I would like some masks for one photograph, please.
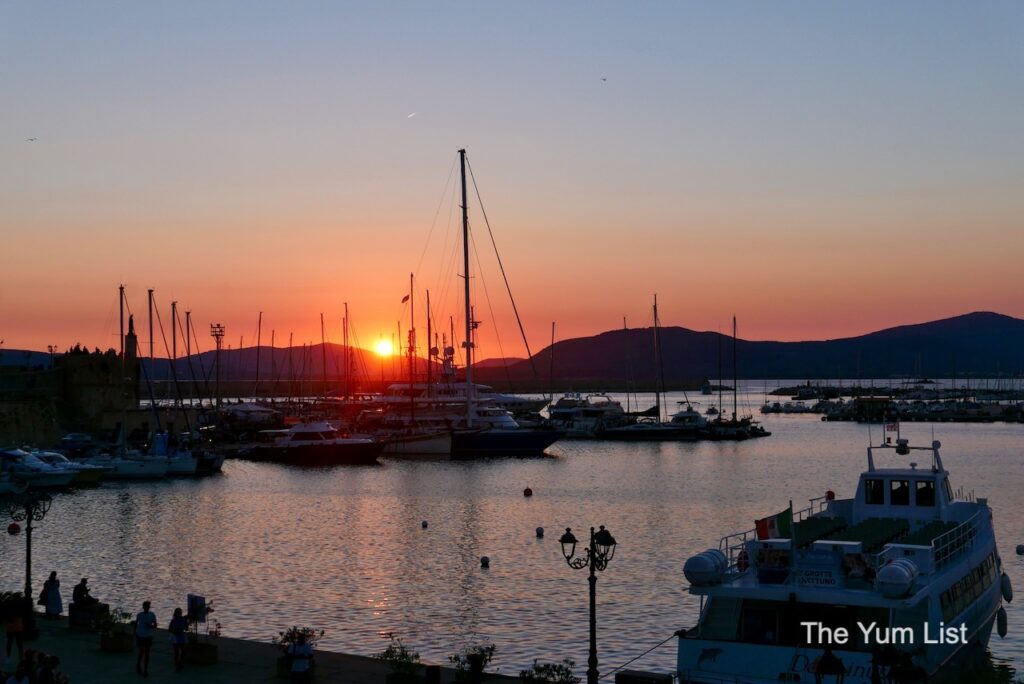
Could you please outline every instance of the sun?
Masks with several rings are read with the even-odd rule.
[[[391,342],[382,338],[375,346],[375,351],[378,355],[383,357],[392,355],[393,351],[393,346]]]

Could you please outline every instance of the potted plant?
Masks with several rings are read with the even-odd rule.
[[[289,647],[302,641],[314,650],[324,635],[324,630],[319,630],[306,626],[293,626],[284,631],[279,631],[278,636],[272,638],[272,643],[280,648],[282,652],[277,661],[277,676],[283,678],[289,678],[291,674],[291,659],[288,653]],[[309,670],[312,677],[315,669],[315,660],[311,659]]]
[[[417,675],[421,667],[419,663],[420,657],[419,653],[406,647],[401,640],[392,634],[387,648],[373,657],[386,663],[391,667],[391,671],[385,678],[386,684],[418,684],[425,679]]]
[[[527,684],[580,684],[581,678],[572,673],[575,665],[573,659],[565,658],[559,663],[542,663],[535,659],[530,669],[520,671],[519,679]]]
[[[189,614],[189,629],[187,633],[187,640],[183,652],[184,663],[192,665],[212,665],[218,663],[218,649],[215,640],[221,635],[221,622],[209,619],[209,614],[214,612],[213,602],[211,601],[202,605],[201,611]],[[199,627],[200,623],[205,624],[205,630],[201,631]]]
[[[478,645],[470,645],[460,653],[449,656],[448,660],[454,666],[456,673],[456,681],[462,684],[479,684],[483,681],[485,668],[493,659],[496,649],[494,644]]]
[[[131,612],[118,607],[110,611],[102,613],[97,617],[97,626],[100,637],[100,648],[101,652],[120,653],[130,652],[134,649],[133,616]]]

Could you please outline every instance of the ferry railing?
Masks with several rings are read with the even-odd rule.
[[[908,551],[917,548],[923,550],[927,548],[931,559],[923,559],[924,562],[917,563],[920,570],[926,573],[937,570],[954,559],[961,553],[971,548],[978,534],[978,524],[985,511],[980,511],[953,529],[933,539],[929,545],[912,546],[902,545],[897,542],[886,547],[875,555],[873,567],[877,570],[889,562],[899,557],[908,557]]]
[[[940,568],[951,560],[961,552],[971,548],[978,534],[978,524],[982,516],[988,512],[984,509],[979,511],[966,521],[948,532],[932,540],[932,552],[936,569]]]
[[[752,528],[742,532],[733,533],[721,538],[719,545],[719,550],[726,556],[727,562],[726,572],[730,574],[742,574],[749,570],[749,565],[742,570],[737,567],[738,558],[740,553],[745,547],[747,542],[756,538],[756,528]]]

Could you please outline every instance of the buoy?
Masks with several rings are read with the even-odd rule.
[[[1004,599],[1008,603],[1012,602],[1013,596],[1013,592],[1011,582],[1009,576],[1004,572],[1001,577],[1001,592]]]
[[[16,535],[20,533],[21,529],[19,523],[13,522],[8,525],[7,530],[10,535]]]
[[[538,538],[543,538],[544,536],[544,528],[539,526],[538,526],[535,531],[537,539]]]
[[[486,556],[482,556],[480,560],[481,568],[489,568],[490,559]]]
[[[421,527],[422,529],[426,529],[428,526],[428,521],[424,520],[421,523]]]
[[[1020,544],[1016,546],[1016,551],[1017,555],[1024,555],[1024,544]]]
[[[530,497],[533,495],[533,491],[530,487],[526,487],[523,492],[524,497]]]
[[[997,632],[1001,638],[1005,638],[1008,630],[1007,625],[1007,615],[1005,608],[1001,607],[997,612]]]

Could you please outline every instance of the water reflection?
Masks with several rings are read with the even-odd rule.
[[[214,600],[225,634],[266,640],[293,623],[325,628],[324,648],[368,654],[383,650],[382,636],[393,631],[430,661],[442,661],[470,641],[494,641],[501,672],[514,674],[534,660],[570,657],[585,668],[587,649],[587,586],[585,574],[567,569],[556,538],[564,528],[606,524],[620,543],[614,560],[598,581],[599,645],[603,673],[696,622],[698,600],[686,593],[681,567],[687,557],[717,543],[723,534],[750,527],[754,519],[831,490],[848,497],[864,464],[865,428],[852,424],[822,423],[813,416],[773,416],[765,420],[774,437],[742,443],[622,444],[565,441],[552,448],[555,458],[461,462],[388,459],[383,466],[309,470],[237,461],[227,463],[223,476],[194,481],[116,484],[60,496],[34,537],[36,585],[53,569],[68,580],[88,575],[96,597],[133,609],[145,599],[152,600],[162,624],[191,591]],[[1020,446],[1024,425],[943,425],[936,429],[953,482],[990,499],[1006,572],[1024,587],[1024,560],[1012,551],[1024,538],[1024,518],[1017,503],[1024,481]],[[990,647],[999,659],[987,672],[1003,680],[1024,649],[1024,612],[1017,602],[1006,606],[1011,630],[1005,641],[995,637]],[[8,537],[1,543],[0,578],[6,588],[22,584],[23,540]],[[640,669],[672,670],[676,651],[671,641],[634,665]],[[904,426],[912,441],[931,441],[930,425]],[[478,566],[483,554],[492,559],[489,571]],[[545,540],[534,537],[538,525],[548,531]],[[535,496],[522,497],[527,485]]]

